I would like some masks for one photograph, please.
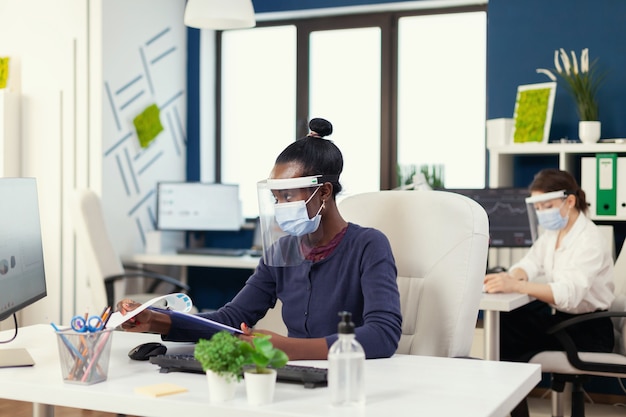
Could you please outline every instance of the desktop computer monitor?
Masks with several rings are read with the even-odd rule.
[[[193,182],[160,182],[157,186],[157,215],[156,226],[157,230],[182,231],[239,231],[243,223],[240,198],[238,185],[213,183]]]
[[[15,329],[16,335],[18,330],[16,312],[47,296],[40,223],[37,186],[35,178],[0,178],[0,242],[0,322],[13,315],[15,320]],[[24,349],[0,350],[0,367],[7,366],[14,366],[33,365],[32,360]]]
[[[491,189],[447,189],[446,191],[455,192],[466,196],[478,202],[485,210],[489,218],[490,240],[490,247],[530,247],[533,242],[530,224],[525,199],[530,195],[527,188],[495,188]]]

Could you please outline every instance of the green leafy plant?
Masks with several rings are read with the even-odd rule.
[[[597,59],[589,63],[589,52],[588,48],[583,49],[580,56],[580,66],[574,51],[571,51],[571,60],[566,51],[562,48],[554,52],[554,70],[541,69],[537,69],[537,72],[545,74],[554,81],[558,80],[554,73],[563,81],[565,87],[573,97],[576,104],[579,120],[584,121],[597,121],[599,112],[596,96],[599,89],[605,77],[605,73],[598,73],[597,66]]]
[[[212,336],[210,340],[200,339],[196,345],[194,351],[194,356],[200,363],[204,371],[210,370],[227,379],[234,380],[241,380],[243,367],[249,359],[246,351],[243,347],[248,344],[232,334],[226,331],[220,331]]]
[[[289,359],[287,355],[281,350],[274,347],[270,340],[271,336],[267,335],[256,334],[253,339],[252,344],[244,343],[241,345],[241,349],[245,357],[246,364],[253,365],[255,366],[254,372],[259,373],[269,373],[268,368],[279,368],[285,365]]]

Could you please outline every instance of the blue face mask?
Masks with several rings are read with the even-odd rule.
[[[564,217],[559,213],[562,206],[558,208],[553,208],[541,210],[537,210],[536,213],[538,222],[541,227],[547,230],[558,230],[562,229],[567,225],[568,221],[568,216]]]
[[[285,203],[275,204],[274,208],[276,221],[281,229],[285,232],[293,236],[301,236],[315,232],[318,229],[321,219],[320,213],[325,204],[322,204],[316,215],[312,218],[309,217],[306,205],[316,193],[319,188],[318,187],[308,200],[303,200]]]

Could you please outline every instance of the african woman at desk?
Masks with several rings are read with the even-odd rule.
[[[335,340],[340,311],[350,311],[356,326],[356,337],[362,345],[368,358],[390,357],[396,350],[401,332],[401,318],[396,266],[388,240],[379,230],[362,227],[344,220],[338,210],[335,198],[342,188],[339,177],[343,169],[343,157],[336,144],[324,138],[332,133],[332,124],[320,118],[309,121],[310,133],[286,147],[278,157],[268,179],[258,183],[264,254],[253,274],[233,300],[215,312],[200,315],[245,331],[242,338],[250,340],[251,334],[248,324],[253,327],[280,298],[283,304],[282,313],[289,336],[283,336],[259,328],[253,331],[272,335],[272,343],[287,353],[291,360],[308,359],[326,359],[329,347]],[[208,339],[211,335],[198,328],[196,324],[167,313],[145,310],[121,326],[128,331],[160,333],[165,341],[196,341],[200,338]],[[118,310],[124,313],[140,306],[131,300],[120,300]]]
[[[529,188],[531,196],[526,200],[531,218],[535,218],[543,231],[523,258],[506,272],[485,275],[484,285],[487,292],[514,292],[528,294],[537,300],[512,312],[501,314],[500,329],[500,351],[502,360],[527,361],[538,352],[549,350],[563,350],[562,346],[555,337],[546,334],[547,329],[573,316],[598,311],[607,310],[613,300],[613,262],[609,247],[597,226],[586,216],[587,206],[584,192],[569,173],[554,169],[545,169],[536,174]],[[608,317],[571,326],[570,334],[579,351],[611,352],[614,345],[612,320]],[[514,411],[513,416],[527,415],[527,411],[518,413]]]

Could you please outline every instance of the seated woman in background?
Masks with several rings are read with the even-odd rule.
[[[311,134],[288,145],[277,158],[269,179],[259,183],[260,201],[270,200],[271,217],[261,213],[262,233],[284,232],[281,237],[264,236],[263,241],[273,243],[264,248],[264,255],[253,274],[233,300],[215,312],[199,315],[244,330],[243,339],[250,340],[251,332],[248,326],[253,326],[281,299],[283,320],[288,330],[287,337],[262,329],[254,329],[255,333],[271,334],[274,346],[283,350],[291,360],[308,359],[326,359],[329,347],[337,338],[338,312],[351,311],[357,340],[362,344],[367,358],[389,357],[395,353],[400,338],[402,321],[395,263],[389,242],[380,231],[346,222],[338,211],[335,198],[342,188],[338,180],[344,166],[342,154],[333,142],[324,138],[332,133],[332,125],[324,119],[312,119],[309,125]],[[193,321],[176,314],[145,310],[123,324],[122,328],[129,331],[160,333],[165,341],[196,341],[201,338],[208,339],[212,335]],[[123,300],[116,305],[123,314],[140,306],[131,300]]]
[[[545,169],[536,174],[530,186],[529,210],[535,211],[539,227],[543,230],[526,255],[506,272],[487,274],[484,280],[485,290],[490,293],[513,292],[527,294],[537,299],[527,305],[511,312],[501,314],[500,329],[500,351],[502,360],[526,362],[539,351],[564,349],[555,337],[545,333],[547,329],[576,315],[607,310],[614,299],[613,261],[609,246],[597,226],[586,216],[587,206],[584,192],[568,172],[552,169]],[[610,317],[572,325],[569,332],[578,349],[582,351],[611,352],[614,345],[613,327]],[[529,415],[524,402],[511,416]]]

